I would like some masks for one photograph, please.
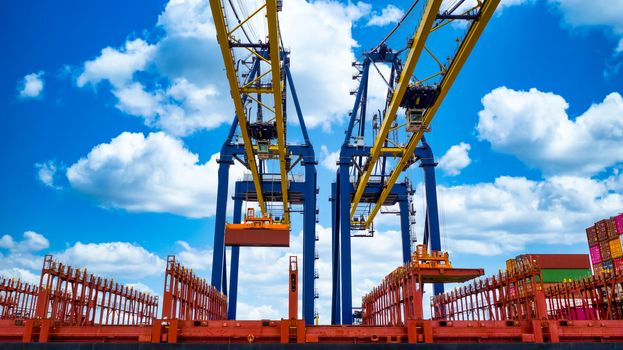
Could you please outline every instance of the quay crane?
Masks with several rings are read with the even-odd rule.
[[[228,295],[228,319],[236,319],[236,308],[240,246],[289,247],[291,212],[303,212],[303,316],[307,324],[312,324],[315,316],[314,302],[317,295],[314,286],[316,276],[314,265],[317,255],[315,250],[316,196],[316,164],[314,150],[309,138],[289,67],[290,63],[289,52],[284,49],[279,28],[278,14],[283,2],[276,0],[268,0],[260,3],[258,8],[251,12],[241,5],[235,6],[232,1],[210,0],[218,40],[236,114],[220,153],[212,273],[211,285]],[[226,224],[229,169],[235,159],[250,171],[250,175],[235,183],[233,224]],[[303,140],[302,144],[288,143],[287,100],[289,89]],[[258,203],[259,215],[252,208],[248,209],[243,224],[241,220],[243,201]],[[231,246],[230,279],[228,291],[225,252],[226,246]],[[295,173],[296,166],[304,168],[304,177]],[[274,163],[278,163],[277,171],[270,172]],[[255,28],[258,23],[264,28]]]
[[[404,48],[396,51],[388,47],[387,42],[419,2],[414,2],[394,28],[377,46],[368,52],[363,52],[359,60],[352,65],[358,70],[353,79],[359,80],[359,86],[353,93],[356,97],[340,153],[336,180],[332,186],[332,324],[351,324],[353,320],[351,263],[351,237],[372,236],[361,231],[373,232],[373,221],[383,206],[398,205],[400,210],[403,263],[410,262],[414,211],[409,201],[413,191],[407,178],[398,184],[399,177],[411,166],[418,162],[424,171],[426,207],[423,240],[432,251],[442,251],[436,194],[435,163],[432,151],[424,136],[428,131],[432,120],[499,3],[499,0],[479,0],[473,7],[463,10],[464,0],[455,1],[441,11],[442,0],[430,0],[425,3],[417,29]],[[384,107],[370,118],[368,108],[368,85],[372,67],[379,73],[387,86],[387,96]],[[457,39],[457,49],[449,55],[446,63],[439,59],[435,39],[442,42],[454,33],[440,34],[453,22],[466,27],[465,35]],[[388,65],[390,69],[389,77],[384,77],[378,65]],[[434,283],[434,295],[443,293],[443,283]],[[404,115],[398,113],[401,106],[405,111]]]

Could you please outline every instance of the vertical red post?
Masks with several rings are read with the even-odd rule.
[[[289,271],[289,293],[288,291],[289,299],[289,314],[288,318],[293,320],[298,318],[298,267],[297,256],[290,256]]]

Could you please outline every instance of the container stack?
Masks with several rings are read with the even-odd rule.
[[[586,233],[589,247],[590,258],[594,274],[599,274],[610,271],[623,271],[623,213],[616,216],[598,221],[592,226],[586,229]]]
[[[537,264],[541,271],[542,281],[545,288],[549,285],[567,281],[574,281],[591,275],[590,262],[588,254],[522,254],[513,259],[507,261],[507,269],[523,259],[528,258]]]

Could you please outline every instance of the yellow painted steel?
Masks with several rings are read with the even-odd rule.
[[[286,224],[289,224],[288,187],[286,159],[285,128],[282,99],[282,92],[285,85],[282,80],[280,63],[279,30],[277,14],[277,0],[266,0],[266,16],[268,24],[268,40],[271,65],[271,70],[274,104],[274,108],[277,130],[277,142],[278,146],[282,196],[283,200],[284,220]]]
[[[353,218],[372,172],[375,164],[379,157],[397,113],[398,109],[406,91],[418,60],[435,20],[442,2],[442,0],[429,0],[426,5],[425,9],[416,32],[413,37],[413,44],[408,54],[396,87],[393,92],[391,101],[386,111],[383,121],[376,138],[364,170],[360,178],[355,194],[351,203],[350,217]]]
[[[432,107],[425,112],[422,129],[426,129],[430,123],[461,69],[498,5],[501,0],[488,0],[481,7],[479,18],[470,27],[463,41],[448,70],[440,84],[440,93]],[[384,189],[381,193],[374,207],[369,214],[365,226],[369,228],[376,214],[377,214],[405,166],[412,156],[415,149],[422,137],[424,131],[419,131],[411,136],[404,153],[397,165],[392,172]]]
[[[268,215],[262,191],[261,181],[253,148],[252,141],[248,133],[247,122],[245,110],[241,95],[236,69],[234,63],[234,59],[229,42],[229,37],[223,12],[223,8],[220,0],[210,0],[210,4],[217,34],[217,37],[223,58],[227,76],[229,83],[236,114],[240,128],[240,132],[244,142],[245,152],[249,168],[251,172],[261,212],[264,216]]]
[[[242,21],[235,27],[230,31],[226,34],[229,36],[233,33],[238,29],[244,25],[244,24],[258,13],[265,7],[266,7],[266,4],[262,5],[250,15]]]

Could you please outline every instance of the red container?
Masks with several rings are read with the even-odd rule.
[[[606,220],[602,220],[595,223],[595,228],[597,237],[600,242],[607,239],[607,225]]]
[[[621,213],[614,218],[616,230],[618,235],[623,235],[623,213]]]
[[[615,217],[606,220],[606,234],[608,239],[612,239],[617,238],[618,235],[614,218]]]
[[[589,254],[525,254],[518,257],[529,256],[532,260],[537,262],[538,266],[543,269],[590,269]]]
[[[596,234],[596,230],[594,226],[590,226],[592,227],[586,228],[587,241],[588,239],[589,245],[592,245],[598,242],[597,236]]]
[[[602,261],[607,260],[611,259],[611,255],[609,241],[606,240],[599,243]]]
[[[623,273],[623,257],[621,257],[619,258],[613,259],[613,263],[615,272],[618,273]]]
[[[602,260],[600,247],[597,243],[596,245],[592,246],[589,248],[591,261],[593,265],[600,265]]]

